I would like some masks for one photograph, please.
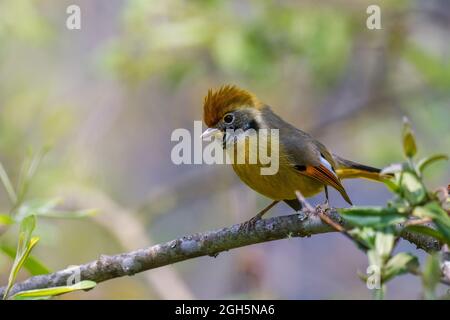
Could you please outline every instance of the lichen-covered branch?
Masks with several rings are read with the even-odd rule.
[[[148,270],[201,256],[215,256],[224,251],[253,244],[292,237],[305,237],[318,234],[335,231],[332,227],[322,221],[319,216],[313,212],[307,215],[301,214],[282,216],[257,221],[255,225],[249,229],[244,228],[239,224],[217,230],[194,234],[143,249],[111,256],[102,255],[99,259],[88,263],[58,271],[50,274],[35,276],[14,285],[9,295],[12,295],[20,291],[67,285],[72,280],[91,280],[98,283],[111,279],[126,276],[130,276]],[[403,231],[402,226],[398,226],[398,231],[403,238],[415,244],[419,248],[429,251],[436,251],[440,249],[440,244],[435,240],[429,237]],[[337,212],[333,211],[326,214],[335,222],[345,226]],[[5,289],[3,286],[0,290],[2,296]]]

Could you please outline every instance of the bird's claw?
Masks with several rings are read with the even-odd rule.
[[[325,202],[327,203],[317,205],[316,208],[311,208],[305,207],[301,210],[297,212],[299,216],[299,219],[304,220],[309,217],[312,216],[322,213],[327,213],[330,209],[328,202]]]
[[[330,209],[329,203],[327,200],[324,204],[320,204],[316,206],[316,212],[320,212],[325,213],[329,212],[331,208]]]

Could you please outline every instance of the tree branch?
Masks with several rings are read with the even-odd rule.
[[[247,231],[242,231],[242,225],[238,224],[217,230],[194,234],[143,249],[111,256],[102,255],[99,259],[76,267],[70,267],[50,274],[35,276],[14,285],[10,292],[10,296],[21,291],[67,285],[68,280],[76,278],[75,272],[79,275],[79,280],[91,280],[97,283],[124,276],[130,276],[148,270],[168,265],[185,260],[207,255],[215,257],[221,252],[253,244],[292,237],[308,237],[312,235],[336,231],[322,220],[318,214],[313,213],[308,215],[302,213],[286,216],[280,216],[257,221],[254,227]],[[402,225],[398,225],[397,230],[401,237],[413,243],[419,248],[428,251],[439,251],[441,246],[438,241],[430,237],[404,231]],[[334,209],[326,214],[336,223],[346,227],[342,219]],[[0,296],[4,293],[5,287],[1,287]]]

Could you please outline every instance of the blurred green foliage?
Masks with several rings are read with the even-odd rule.
[[[123,34],[111,43],[106,63],[123,81],[135,83],[146,79],[153,75],[163,75],[173,86],[192,73],[197,76],[207,76],[211,73],[219,73],[247,80],[256,79],[271,85],[278,83],[284,65],[299,59],[305,60],[304,66],[315,80],[326,83],[335,80],[345,63],[349,53],[350,45],[352,15],[342,10],[338,11],[328,7],[309,8],[305,10],[294,10],[298,7],[294,5],[280,6],[274,1],[256,2],[251,4],[222,1],[187,1],[171,0],[157,4],[147,1],[134,1],[125,9]]]
[[[61,201],[55,199],[49,200],[28,200],[27,198],[29,189],[41,162],[47,150],[44,149],[25,159],[15,188],[2,164],[0,162],[0,179],[11,203],[11,208],[8,215],[4,214],[0,220],[1,231],[0,236],[7,232],[13,224],[17,223],[19,226],[19,231],[17,249],[13,251],[4,243],[2,238],[0,238],[0,246],[5,254],[14,259],[12,265],[3,299],[9,299],[9,293],[11,289],[16,281],[19,271],[23,266],[33,275],[49,273],[49,269],[43,265],[40,261],[35,258],[30,256],[31,252],[40,239],[39,237],[33,235],[36,225],[36,217],[66,218],[80,218],[94,214],[94,210],[75,211],[69,212],[55,209]],[[13,295],[12,299],[19,298],[36,298],[40,297],[47,298],[65,293],[92,288],[96,284],[91,281],[83,282],[64,287],[52,288],[48,288],[41,290],[24,291],[18,294]]]
[[[15,46],[19,42],[35,45],[41,44],[50,39],[52,35],[52,31],[48,22],[36,6],[37,1],[25,1],[3,0],[0,4],[0,41],[2,45],[0,48],[0,57],[3,52],[2,49],[8,46]]]
[[[394,227],[399,224],[403,224],[411,232],[433,237],[442,245],[450,245],[450,199],[447,188],[430,191],[423,182],[423,171],[431,164],[441,160],[448,160],[448,156],[439,154],[424,158],[416,163],[413,159],[417,153],[417,147],[414,135],[409,121],[405,118],[403,128],[403,149],[406,159],[404,163],[394,164],[382,170],[383,175],[392,175],[392,178],[386,177],[385,183],[396,197],[388,203],[386,207],[353,207],[338,210],[347,222],[351,224],[354,228],[349,232],[354,238],[356,244],[366,251],[373,276],[378,277],[378,287],[370,288],[375,290],[375,297],[380,298],[385,297],[386,283],[395,277],[409,272],[420,275],[418,258],[411,253],[401,252],[394,255],[393,253],[399,239],[399,233]],[[432,253],[431,257],[427,260],[423,274],[423,294],[425,298],[436,298],[435,289],[443,276],[440,267],[440,255]],[[363,276],[363,280],[367,282],[370,277]]]

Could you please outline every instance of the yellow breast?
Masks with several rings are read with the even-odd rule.
[[[279,150],[279,155],[278,159],[279,163],[277,172],[272,175],[263,175],[260,169],[270,165],[260,163],[258,155],[253,154],[253,152],[268,152],[272,151],[263,148],[270,148],[270,144],[265,141],[259,141],[258,148],[251,148],[248,140],[244,143],[236,143],[233,148],[227,147],[228,156],[233,160],[233,169],[242,181],[254,190],[265,196],[274,200],[288,200],[296,198],[295,191],[298,190],[306,197],[312,196],[320,192],[323,188],[323,184],[313,179],[300,174],[289,162],[287,158],[283,156],[283,151],[281,147]],[[240,163],[236,163],[239,155],[244,153],[245,157],[241,157]],[[257,159],[256,163],[250,160]]]
[[[323,185],[315,180],[302,175],[290,167],[281,165],[277,174],[273,175],[260,175],[260,165],[233,164],[233,169],[243,182],[247,184],[249,187],[265,196],[274,200],[287,200],[296,198],[295,191],[298,190],[306,197],[312,196],[318,193],[323,189]]]

